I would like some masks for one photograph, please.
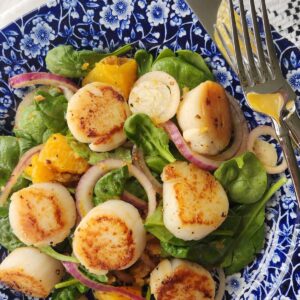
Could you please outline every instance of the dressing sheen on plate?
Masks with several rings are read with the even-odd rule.
[[[266,94],[248,93],[247,96],[247,100],[251,108],[257,111],[265,114],[271,117],[277,121],[278,122],[279,122],[280,112],[284,104],[284,100],[281,94],[280,93]]]

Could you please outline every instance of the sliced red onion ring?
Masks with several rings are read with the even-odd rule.
[[[39,145],[29,150],[25,153],[23,155],[16,166],[11,175],[8,181],[4,187],[0,196],[0,206],[3,206],[7,200],[10,194],[13,187],[16,183],[18,179],[23,172],[26,167],[31,163],[31,159],[33,155],[40,152],[43,147],[43,145]]]
[[[146,202],[139,198],[127,191],[123,191],[125,192],[121,195],[121,198],[122,200],[131,204],[137,208],[137,209],[143,211],[144,213],[147,209],[147,202]]]
[[[225,292],[225,274],[222,268],[217,268],[216,270],[218,274],[219,280],[219,285],[218,290],[215,297],[215,300],[222,300],[224,296]]]
[[[75,93],[78,89],[77,85],[72,81],[64,77],[57,75],[45,72],[32,72],[30,73],[25,73],[14,76],[9,79],[9,84],[14,88],[20,88],[35,85],[46,85],[61,86],[67,88],[71,91]]]
[[[84,274],[80,271],[77,264],[70,262],[63,262],[63,264],[67,272],[73,276],[76,279],[86,286],[94,290],[106,292],[109,292],[116,293],[123,296],[127,297],[132,300],[146,300],[142,297],[134,294],[126,290],[119,287],[116,287],[96,282],[90,279]]]
[[[156,192],[160,195],[162,195],[162,185],[152,174],[145,162],[143,152],[142,150],[136,147],[134,144],[132,152],[133,164],[137,167],[141,169],[141,170],[147,177],[152,184]]]
[[[93,193],[93,189],[98,180],[108,172],[114,169],[120,168],[126,165],[128,166],[129,173],[136,178],[145,190],[148,198],[148,216],[154,212],[156,208],[156,194],[151,183],[148,179],[145,174],[141,172],[138,168],[125,162],[121,160],[113,159],[106,159],[91,167],[81,178],[76,189],[76,203],[78,211],[81,217],[85,216],[93,207],[92,199]]]
[[[204,156],[196,153],[191,150],[184,140],[179,130],[175,124],[171,121],[168,121],[163,124],[164,128],[168,134],[170,138],[174,143],[180,153],[189,161],[198,167],[205,170],[211,171],[217,169],[218,167],[222,162],[211,159]]]
[[[250,132],[247,144],[247,149],[255,154],[254,147],[255,142],[260,136],[265,135],[269,135],[278,141],[278,138],[275,131],[273,127],[269,126],[258,126]],[[277,174],[283,172],[287,169],[287,164],[285,159],[284,156],[282,161],[279,165],[273,166],[263,164],[265,169],[268,174]]]

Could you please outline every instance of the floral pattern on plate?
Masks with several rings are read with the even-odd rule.
[[[97,49],[101,51],[112,50],[125,43],[133,43],[136,48],[147,48],[155,55],[166,46],[176,50],[184,48],[199,52],[210,66],[216,78],[240,103],[251,128],[261,124],[270,123],[269,119],[252,111],[246,106],[237,77],[228,66],[198,20],[184,0],[60,0],[48,0],[47,4],[15,21],[0,31],[0,104],[0,134],[9,134],[12,128],[14,115],[19,101],[24,94],[25,90],[12,90],[8,85],[8,78],[16,74],[33,71],[46,71],[44,58],[48,50],[60,44],[70,44],[77,48]],[[300,238],[299,217],[293,187],[290,182],[267,204],[266,215],[266,240],[264,249],[249,266],[239,273],[226,277],[226,299],[279,299],[300,299],[300,259],[299,252]],[[294,90],[300,95],[300,50],[273,31],[273,35],[280,58],[282,70]],[[0,285],[0,299],[26,299],[22,294],[10,290]],[[4,249],[0,249],[0,261],[6,255]]]

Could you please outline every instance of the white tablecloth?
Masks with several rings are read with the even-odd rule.
[[[269,15],[271,24],[285,37],[289,39],[300,48],[300,0],[266,0],[267,6],[269,10]],[[2,27],[4,19],[3,16],[6,11],[19,4],[22,2],[26,1],[31,5],[27,5],[27,9],[30,10],[35,6],[39,6],[39,4],[43,2],[47,2],[47,0],[0,0],[0,27]],[[11,17],[16,18],[17,10],[12,9]],[[244,1],[246,6],[247,6],[248,1]],[[261,0],[256,0],[257,4]]]

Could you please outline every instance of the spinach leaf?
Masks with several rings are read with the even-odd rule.
[[[75,152],[81,157],[87,160],[89,164],[93,165],[105,159],[110,158],[120,159],[130,163],[132,162],[131,152],[130,149],[127,149],[123,147],[120,147],[112,151],[108,152],[101,152],[103,153],[94,152],[90,149],[88,145],[83,143],[78,142],[73,136],[68,133],[67,136],[67,140],[69,145],[73,150]]]
[[[66,132],[67,128],[67,124],[65,118],[67,107],[67,100],[63,94],[54,94],[48,93],[44,91],[37,91],[36,95],[44,97],[44,100],[35,102],[36,108],[39,113],[40,111],[44,123],[49,131],[53,133]],[[42,133],[45,134],[46,130]]]
[[[44,100],[35,102],[24,109],[21,115],[17,126],[14,130],[15,135],[22,140],[22,148],[27,150],[35,145],[43,143],[52,133],[64,133],[67,129],[67,124],[65,119],[65,115],[67,107],[67,100],[61,91],[55,88],[50,88],[47,90],[37,90],[34,96],[40,96],[44,98]]]
[[[37,110],[35,104],[31,104],[24,109],[20,117],[20,119],[18,123],[18,127],[14,128],[14,132],[17,137],[22,138],[29,141],[33,141],[35,145],[40,144],[43,142],[43,135],[47,128],[46,124],[44,123],[43,116],[41,112]]]
[[[267,174],[263,167],[261,163],[256,157],[253,153],[248,152],[240,156],[231,160],[225,162],[215,171],[214,175],[216,178],[222,185],[226,191],[231,201],[246,204],[253,203],[261,199],[267,188],[268,181]]]
[[[271,186],[271,187],[264,195],[261,200],[253,204],[240,206],[236,210],[237,213],[242,215],[242,221],[239,227],[239,232],[235,235],[235,239],[230,248],[224,260],[225,262],[223,265],[227,274],[232,274],[238,271],[253,260],[256,253],[261,250],[264,239],[265,206],[268,201],[278,189],[286,183],[286,178],[281,178],[281,179]]]
[[[20,154],[20,149],[18,141],[18,139],[14,137],[10,136],[0,136],[0,187],[2,187],[6,183],[10,176],[12,171],[18,162]]]
[[[128,44],[123,46],[111,53],[102,53],[90,50],[86,50],[76,51],[72,46],[68,45],[61,45],[52,49],[47,53],[46,60],[47,69],[52,73],[71,78],[79,78],[85,76],[88,72],[94,68],[95,64],[104,58],[111,55],[122,55],[130,51],[132,47]]]
[[[137,63],[138,67],[138,77],[139,77],[150,71],[153,61],[153,56],[145,50],[142,49],[137,51],[136,52],[134,57]]]
[[[158,60],[153,63],[151,71],[163,71],[175,78],[181,89],[186,88],[192,89],[197,86],[201,83],[209,79],[203,71],[192,65],[187,62],[179,57],[166,57]]]
[[[145,201],[147,201],[148,200],[147,195],[144,189],[138,181],[133,176],[126,181],[125,186],[126,191]]]
[[[195,67],[204,72],[207,78],[207,80],[214,80],[214,77],[211,71],[210,70],[202,57],[202,56],[195,52],[188,50],[178,50],[176,53],[178,58],[180,58],[191,65],[195,66]]]
[[[129,177],[128,167],[124,165],[124,167],[117,169],[111,171],[98,180],[95,186],[94,191],[93,203],[96,206],[110,199],[119,199],[119,198],[124,191],[125,185],[125,183]]]
[[[168,48],[166,48],[162,50],[156,58],[155,61],[156,62],[161,59],[167,57],[175,57],[175,53],[170,49]]]
[[[51,297],[52,300],[74,300],[78,299],[81,295],[76,286],[77,285],[72,285],[63,288],[57,289],[56,288]]]
[[[81,266],[79,268],[82,273],[83,273],[89,278],[94,281],[101,283],[107,283],[109,279],[108,278],[106,275],[98,275],[90,273],[85,267]]]
[[[156,156],[160,157],[166,161],[166,163],[176,161],[169,149],[169,140],[168,136],[163,129],[156,127],[150,118],[150,117],[145,114],[139,113],[131,116],[127,119],[124,125],[124,130],[128,138],[138,146],[142,148],[145,156]]]
[[[169,163],[165,159],[157,155],[149,155],[145,157],[145,161],[148,167],[155,172],[159,174],[161,174],[163,170],[163,168]]]
[[[8,251],[12,251],[16,249],[17,248],[25,246],[17,237],[13,234],[12,229],[10,225],[8,216],[0,218],[0,245],[7,249]]]
[[[144,226],[147,232],[149,232],[161,241],[161,242],[168,243],[171,245],[184,246],[190,244],[178,238],[177,238],[170,232],[168,230],[165,226],[163,220],[162,203],[160,203],[160,204],[156,209],[154,213],[148,218],[147,218],[145,223]]]
[[[71,262],[75,263],[79,263],[78,259],[76,257],[72,256],[65,255],[58,252],[50,246],[42,246],[44,247],[40,247],[39,250],[44,253],[51,257],[55,258],[57,260]]]
[[[9,211],[7,207],[0,207],[0,218],[8,217],[8,215]]]

